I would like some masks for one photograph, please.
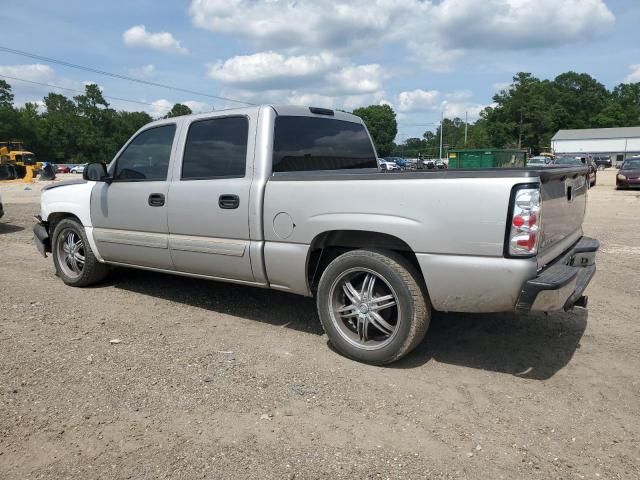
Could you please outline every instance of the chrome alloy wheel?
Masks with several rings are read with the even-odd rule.
[[[345,271],[332,283],[329,295],[329,312],[333,323],[336,329],[345,340],[358,348],[369,350],[374,350],[382,348],[391,342],[396,334],[402,318],[402,314],[398,301],[398,296],[391,286],[380,274],[365,268],[354,268]]]
[[[82,238],[74,229],[65,229],[58,235],[57,252],[59,265],[65,275],[71,278],[78,278],[82,273],[85,263],[85,246]]]

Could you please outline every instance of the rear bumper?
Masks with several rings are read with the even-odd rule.
[[[569,309],[576,305],[586,306],[586,299],[582,294],[596,272],[595,256],[600,244],[597,240],[587,237],[582,237],[573,247],[550,266],[544,269],[534,278],[524,283],[516,305],[516,311],[528,311],[532,310],[549,312]]]
[[[39,221],[35,224],[33,229],[34,237],[34,241],[39,252],[46,258],[48,252],[51,252],[51,244],[48,232],[48,225],[37,217]]]

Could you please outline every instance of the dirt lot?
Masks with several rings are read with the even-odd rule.
[[[311,300],[281,293],[137,271],[115,270],[105,284],[85,290],[67,287],[54,276],[51,259],[40,258],[31,242],[32,216],[38,213],[38,187],[0,186],[7,213],[0,223],[0,479],[105,478],[541,478],[640,478],[640,330],[638,308],[640,293],[640,192],[618,192],[613,189],[615,171],[600,172],[598,186],[591,189],[585,233],[601,240],[597,274],[589,289],[590,309],[550,315],[435,315],[425,342],[408,358],[388,368],[369,367],[343,358],[327,347]]]

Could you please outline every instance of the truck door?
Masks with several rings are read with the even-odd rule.
[[[164,269],[174,269],[168,247],[167,204],[168,200],[168,175],[170,159],[176,135],[176,122],[145,129],[132,139],[110,167],[110,174],[113,178],[113,182],[99,182],[93,187],[91,198],[91,214],[94,236],[99,252],[106,261]]]
[[[230,279],[248,281],[254,281],[250,260],[249,207],[249,196],[253,172],[253,161],[257,113],[252,115],[217,115],[206,118],[198,118],[183,128],[182,134],[184,147],[178,154],[169,193],[170,201],[168,210],[169,242],[172,260],[178,271]]]

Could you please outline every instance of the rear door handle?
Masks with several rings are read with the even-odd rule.
[[[150,194],[148,199],[148,203],[150,206],[157,207],[164,206],[165,202],[165,195],[160,193],[154,193]]]
[[[237,209],[240,204],[240,200],[238,195],[228,194],[224,194],[219,196],[219,207],[222,209]]]

